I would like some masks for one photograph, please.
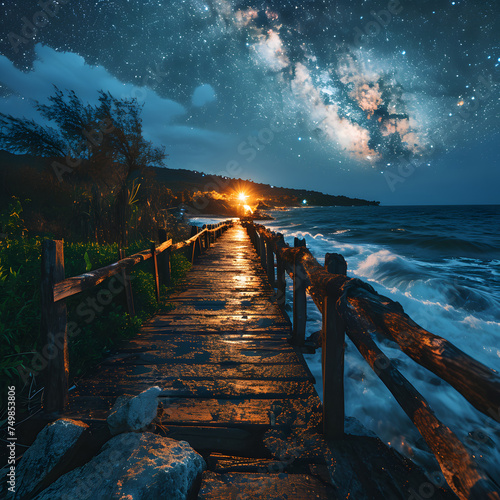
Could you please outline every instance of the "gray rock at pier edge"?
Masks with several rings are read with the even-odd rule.
[[[129,500],[150,500],[162,498],[173,500],[184,500],[198,477],[206,467],[203,458],[184,441],[178,441],[151,433],[123,433],[110,439],[93,459],[83,466],[64,475],[37,496],[35,500],[85,500],[89,499],[96,500],[124,499]]]
[[[76,443],[88,426],[82,422],[64,418],[62,418],[44,427],[37,436],[35,441],[24,454],[16,470],[16,492],[13,498],[21,498],[34,490],[60,462],[65,455]]]
[[[120,396],[116,401],[107,419],[108,426],[112,435],[133,431],[142,431],[147,429],[147,428],[157,416],[158,400],[158,396],[161,392],[160,388],[156,386],[148,389],[136,396]]]

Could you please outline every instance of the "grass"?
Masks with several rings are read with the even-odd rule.
[[[34,356],[44,348],[40,336],[40,282],[41,238],[11,238],[0,240],[0,384],[2,388],[0,395],[0,425],[5,417],[7,386],[16,385],[18,411],[23,408],[32,411],[34,396],[42,387],[41,375],[25,377],[32,367]],[[134,267],[131,273],[134,298],[137,316],[131,317],[125,311],[122,294],[111,293],[110,279],[90,290],[67,299],[68,317],[68,330],[71,326],[77,334],[69,338],[69,352],[70,382],[87,372],[121,341],[129,338],[137,333],[142,323],[161,309],[168,308],[166,286],[161,291],[162,303],[157,305],[152,274],[152,261],[148,260]],[[117,260],[118,244],[64,243],[65,276],[74,276],[109,264]],[[174,254],[171,261],[173,287],[190,267],[190,263],[183,255]],[[149,248],[150,241],[138,241],[128,245],[127,255]],[[100,291],[105,300],[98,302],[96,298]]]

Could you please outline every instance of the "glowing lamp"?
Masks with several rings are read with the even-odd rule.
[[[305,199],[303,199],[302,202],[302,204],[305,204],[303,205],[307,204],[307,200]]]

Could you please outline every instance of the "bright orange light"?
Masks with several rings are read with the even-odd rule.
[[[248,205],[244,205],[243,207],[245,210],[245,211],[250,213],[251,215],[253,212],[252,208]]]
[[[245,195],[245,193],[241,192],[238,195],[238,199],[243,202],[248,198],[248,195]]]

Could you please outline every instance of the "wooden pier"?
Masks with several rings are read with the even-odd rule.
[[[270,480],[263,497],[276,488],[282,498],[335,498],[335,488],[326,481],[316,478],[308,467],[300,466],[302,474],[287,474],[286,469],[297,467],[292,456],[273,457],[273,443],[266,447],[265,441],[286,440],[295,428],[305,431],[321,424],[321,404],[313,386],[314,380],[299,350],[288,343],[291,335],[290,323],[276,304],[275,297],[245,230],[238,225],[229,229],[210,251],[200,256],[171,302],[176,306],[171,312],[155,317],[120,353],[105,361],[93,377],[82,382],[70,394],[69,409],[64,416],[86,421],[100,419],[104,420],[117,397],[122,394],[136,394],[151,386],[161,386],[162,427],[157,430],[172,438],[186,440],[198,451],[205,455],[212,470],[204,475],[199,498],[235,498],[230,492],[253,494],[262,487],[263,476]],[[319,456],[309,459],[312,465],[318,461],[323,450],[309,450]]]
[[[119,352],[102,362],[89,378],[84,379],[59,402],[55,388],[49,396],[59,416],[82,420],[92,425],[100,439],[108,432],[105,420],[117,397],[124,394],[137,394],[152,386],[161,387],[158,433],[190,443],[206,460],[209,469],[204,474],[197,494],[199,499],[307,499],[316,498],[393,499],[426,498],[432,488],[432,499],[450,498],[499,498],[494,485],[468,464],[457,466],[458,477],[474,482],[478,477],[481,484],[454,482],[452,490],[431,484],[420,469],[376,438],[364,435],[356,419],[344,418],[342,373],[344,332],[356,320],[340,317],[334,303],[348,300],[345,284],[352,287],[359,281],[346,279],[344,264],[331,255],[326,264],[327,270],[318,269],[299,240],[293,249],[284,244],[282,237],[253,224],[229,223],[202,230],[182,245],[164,241],[142,257],[152,256],[158,291],[158,273],[169,276],[168,252],[162,260],[162,253],[191,244],[194,265],[171,298],[173,309],[154,318],[142,328],[140,334],[120,348]],[[306,288],[323,311],[324,407],[314,389],[314,380],[304,360],[305,300]],[[59,282],[49,281],[53,291],[52,305],[83,288],[81,279],[72,278]],[[455,436],[440,424],[428,432],[432,439],[448,439],[453,449],[449,452],[463,460],[463,452],[453,440]],[[383,373],[390,389],[393,379],[399,380],[398,400],[405,410],[407,381],[399,379],[390,362]],[[284,307],[285,270],[293,277],[293,328]],[[434,426],[433,415],[419,399],[420,394],[410,392],[415,415]],[[117,271],[114,265],[87,276],[85,287],[91,287]],[[370,363],[371,345],[361,336],[353,340]],[[333,299],[332,286],[338,282],[342,293]],[[477,377],[483,376],[482,368],[474,365]],[[497,379],[490,379],[491,392],[495,390]],[[134,265],[137,255],[128,258]],[[60,381],[52,387],[65,386]],[[117,265],[124,267],[126,258]]]

